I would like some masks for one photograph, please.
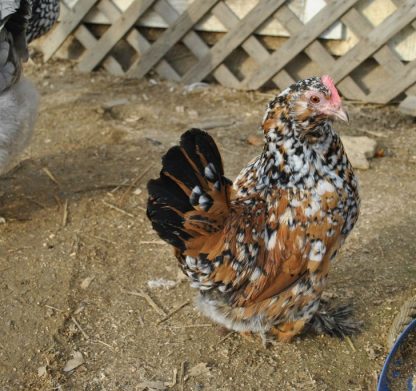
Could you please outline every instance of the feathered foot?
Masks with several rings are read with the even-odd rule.
[[[270,331],[277,341],[278,342],[291,342],[293,338],[297,335],[301,333],[301,332],[305,326],[305,320],[298,320],[294,322],[289,322],[272,327]]]
[[[342,338],[360,333],[362,329],[362,322],[353,318],[352,316],[353,312],[353,308],[351,303],[341,305],[336,307],[322,301],[320,307],[308,325],[310,329],[319,334],[326,334],[334,337]]]
[[[265,331],[263,331],[258,333],[258,337],[259,336],[262,343],[262,346],[267,349],[268,348],[272,345],[273,345],[275,341],[274,338]],[[240,332],[241,337],[250,342],[255,342],[257,338],[257,334],[256,334],[252,332],[248,331],[246,332]]]

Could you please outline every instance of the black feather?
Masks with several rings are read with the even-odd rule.
[[[208,182],[219,182],[213,191],[222,192],[225,185],[229,185],[230,181],[223,176],[223,169],[221,157],[214,140],[204,131],[197,129],[191,129],[183,134],[179,146],[172,147],[162,158],[162,169],[159,178],[148,182],[148,190],[149,196],[147,208],[147,216],[151,221],[153,227],[161,238],[182,251],[185,249],[185,241],[189,240],[195,234],[191,229],[188,233],[184,228],[184,215],[188,212],[201,209],[208,212],[213,204],[213,199],[208,193],[209,186]],[[209,223],[208,217],[206,224],[210,233],[214,228]],[[206,166],[209,166],[208,175],[206,173]],[[199,220],[195,218],[194,223]]]
[[[155,180],[150,180],[148,183],[148,192],[150,197],[157,198],[159,204],[169,204],[184,213],[192,209],[190,206],[188,198],[184,191],[171,179],[161,173],[160,178]]]
[[[162,163],[163,167],[162,172],[168,173],[185,184],[190,190],[196,185],[201,185],[195,172],[190,165],[184,154],[182,152],[180,146],[175,146],[170,149],[162,158]]]
[[[311,320],[309,326],[312,330],[318,334],[326,334],[335,337],[342,338],[360,333],[362,326],[362,322],[353,318],[353,308],[351,304],[344,304],[336,307],[324,302],[322,302],[317,312]]]
[[[192,159],[194,161],[199,161],[200,157],[196,154],[198,150],[205,158],[208,162],[213,164],[217,171],[220,176],[224,175],[223,165],[220,153],[216,144],[212,137],[208,133],[204,131],[199,129],[193,128],[184,133],[181,137],[180,145],[184,148],[187,153]],[[204,167],[201,163],[199,166],[200,172],[203,176],[204,172]]]

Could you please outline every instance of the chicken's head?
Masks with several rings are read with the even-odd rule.
[[[325,75],[321,77],[313,77],[299,81],[280,93],[275,99],[270,102],[263,123],[263,127],[266,133],[272,128],[284,130],[292,128],[302,138],[306,138],[313,143],[324,137],[324,129],[326,124],[337,119],[348,121],[349,117],[342,105],[341,99],[333,81],[330,76]]]

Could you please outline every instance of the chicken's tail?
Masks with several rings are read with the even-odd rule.
[[[148,182],[148,195],[147,214],[159,236],[182,252],[202,245],[204,236],[211,235],[222,230],[229,208],[232,183],[224,175],[222,160],[216,144],[210,135],[204,131],[197,129],[191,129],[184,133],[181,138],[180,145],[172,147],[162,159],[162,168],[159,178]]]
[[[347,336],[358,334],[362,329],[362,322],[353,317],[353,306],[349,303],[336,306],[332,305],[326,302],[321,302],[320,307],[309,323],[309,327],[318,334],[326,334],[335,337],[343,338]]]

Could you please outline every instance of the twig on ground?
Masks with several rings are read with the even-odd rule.
[[[164,384],[169,388],[173,388],[177,383],[177,376],[178,372],[176,368],[174,368],[173,371],[172,381],[170,382],[171,383],[167,382]]]
[[[345,337],[345,338],[348,343],[353,351],[354,352],[356,352],[356,349],[350,337],[348,336]]]
[[[52,309],[58,312],[64,312],[64,311],[53,306],[47,305],[45,303],[45,307]]]
[[[104,200],[101,201],[107,206],[123,214],[133,218],[136,217],[136,216],[131,213],[128,212],[123,209]]]
[[[50,179],[53,182],[58,186],[61,187],[61,185],[60,183],[52,173],[49,169],[49,168],[45,166],[46,167],[42,167],[42,169],[45,173]]]
[[[117,243],[108,239],[104,238],[100,236],[92,235],[80,232],[83,235],[87,237],[103,241],[114,245],[117,244]]]
[[[78,234],[75,234],[75,238],[72,244],[71,254],[75,255],[77,257],[81,247],[81,242],[80,238]]]
[[[193,325],[174,326],[169,326],[163,327],[166,329],[179,329],[196,328],[205,328],[214,327],[214,325],[212,324],[195,324]]]
[[[47,207],[43,204],[29,197],[25,196],[22,197],[24,198],[40,207],[43,209],[47,209]]]
[[[114,348],[110,345],[104,342],[105,341],[98,340],[94,340],[91,342],[98,343],[99,343],[111,349],[112,350],[114,350]]]
[[[84,193],[101,190],[110,190],[110,194],[118,190],[123,187],[128,187],[128,185],[126,184],[103,184],[101,185],[89,186],[82,188],[77,189],[70,191],[73,193]]]
[[[125,201],[126,203],[127,198],[131,192],[134,186],[136,186],[139,182],[153,167],[153,165],[151,165],[146,169],[134,179],[120,198],[120,202],[119,200],[120,205],[124,205]]]
[[[234,331],[232,331],[227,334],[217,342],[217,345],[220,345],[221,344],[233,334],[234,334]]]
[[[170,318],[173,315],[179,311],[186,306],[190,304],[190,301],[188,300],[186,301],[170,312],[163,318],[157,322],[158,325],[164,322]]]
[[[83,335],[85,338],[86,339],[88,340],[89,338],[88,334],[86,333],[76,319],[72,316],[71,315],[71,319]]]
[[[141,326],[144,327],[144,322],[143,318],[139,313],[138,315],[138,319]]]
[[[186,361],[182,361],[181,365],[179,378],[180,384],[180,390],[182,391],[184,390],[184,386],[185,370]]]
[[[54,194],[53,197],[57,205],[58,209],[60,209],[64,206],[63,205],[61,198],[58,195]]]
[[[9,249],[7,251],[8,253],[12,253],[20,251],[26,249],[30,249],[33,247],[29,246],[23,246],[21,247]],[[0,272],[6,271],[7,270],[11,268],[11,266],[0,270]]]
[[[119,190],[120,188],[125,187],[129,187],[128,183],[127,185],[128,179],[126,179],[121,182],[123,183],[121,183],[115,187],[109,192],[112,193],[113,193]]]
[[[123,289],[123,292],[132,295],[140,297],[146,300],[149,305],[160,315],[165,316],[163,317],[167,316],[167,314],[162,308],[158,306],[150,296],[142,290],[136,291],[128,291]]]
[[[63,211],[62,226],[65,227],[67,225],[68,221],[68,199],[65,199],[63,207]]]
[[[161,240],[155,240],[153,241],[140,241],[139,244],[151,244],[162,245],[160,244],[166,245],[167,243]]]

